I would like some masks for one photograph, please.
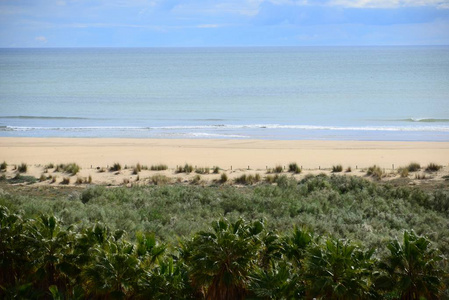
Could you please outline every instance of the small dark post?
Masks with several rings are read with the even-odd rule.
[[[250,168],[250,166],[248,166],[248,171]]]
[[[319,169],[320,171],[320,167],[319,165]]]
[[[358,166],[356,164],[356,169],[358,169]]]
[[[231,166],[231,171],[232,169],[232,164]]]
[[[394,164],[392,164],[392,168],[394,171]]]

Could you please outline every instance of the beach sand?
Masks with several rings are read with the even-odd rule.
[[[252,171],[265,172],[266,168],[272,168],[278,165],[287,166],[292,161],[311,173],[331,169],[333,165],[341,164],[344,169],[351,167],[353,172],[367,168],[375,164],[390,171],[399,167],[407,165],[411,162],[416,162],[424,166],[431,162],[443,165],[446,170],[449,164],[449,142],[401,142],[379,141],[309,141],[253,140],[171,139],[69,138],[10,138],[2,137],[0,141],[0,160],[5,161],[10,165],[25,163],[35,168],[30,168],[31,175],[39,177],[43,166],[49,163],[65,163],[76,162],[82,169],[80,176],[93,175],[94,182],[120,184],[123,180],[122,176],[115,177],[108,172],[102,173],[95,172],[97,167],[106,168],[117,162],[124,166],[132,166],[138,163],[149,166],[161,163],[167,165],[170,169],[163,174],[176,176],[173,171],[176,167],[188,163],[194,166],[203,167],[219,166],[223,171],[247,171],[248,167]]]

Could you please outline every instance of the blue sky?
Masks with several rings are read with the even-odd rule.
[[[231,46],[305,46],[328,45],[449,45],[449,0],[247,0],[60,0],[0,0],[0,47],[174,47]]]

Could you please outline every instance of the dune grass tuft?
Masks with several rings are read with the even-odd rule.
[[[398,174],[399,174],[401,178],[405,178],[409,176],[409,169],[406,167],[402,167],[398,169]]]
[[[167,184],[171,182],[171,179],[168,177],[164,175],[155,175],[149,178],[150,182],[156,185],[163,185]]]
[[[0,170],[2,171],[6,171],[8,165],[5,160],[4,162],[0,164]]]
[[[27,171],[27,164],[25,163],[21,163],[17,168],[18,172],[21,173],[26,173]]]
[[[115,163],[110,167],[110,171],[120,171],[122,168],[120,163]]]
[[[298,165],[297,163],[290,163],[289,166],[288,171],[293,173],[297,174],[301,173],[301,169]]]
[[[434,172],[439,171],[442,167],[442,166],[435,163],[429,163],[426,168],[425,170],[428,172]]]
[[[195,173],[200,174],[209,174],[210,172],[210,168],[208,167],[198,167],[200,168],[195,168]]]
[[[261,176],[258,174],[253,175],[249,174],[249,175],[244,174],[239,177],[235,179],[235,181],[237,184],[250,185],[254,184],[260,181],[261,180]]]
[[[376,165],[372,165],[374,166],[369,167],[367,171],[367,175],[379,180],[385,176],[385,174],[382,169],[378,166]]]
[[[193,172],[194,169],[193,166],[186,163],[184,166],[179,166],[176,171],[176,173],[184,173],[188,174],[192,172]]]
[[[228,177],[226,173],[222,173],[220,177],[220,183],[224,183],[228,181]]]
[[[160,164],[156,165],[151,165],[150,170],[153,171],[163,171],[168,169],[168,166],[164,164]]]
[[[340,165],[336,165],[332,166],[332,172],[334,173],[338,173],[343,171],[343,169],[342,165],[338,164]]]
[[[193,178],[191,183],[194,184],[199,184],[201,181],[201,176],[198,174],[193,177],[195,178]]]
[[[420,164],[415,162],[410,163],[407,167],[409,172],[415,172],[420,170],[421,168]]]
[[[61,184],[66,185],[68,185],[70,182],[70,177],[64,177],[62,181],[61,180]]]
[[[213,174],[219,174],[220,168],[218,166],[214,166],[213,169]]]
[[[352,168],[350,166],[346,168],[348,169],[345,170],[346,173],[348,173],[352,172]]]

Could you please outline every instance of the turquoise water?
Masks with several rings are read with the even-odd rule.
[[[0,49],[0,136],[63,137],[207,138],[379,140],[449,141],[449,47],[306,47],[302,48],[192,48],[122,49],[110,48],[88,49]]]

